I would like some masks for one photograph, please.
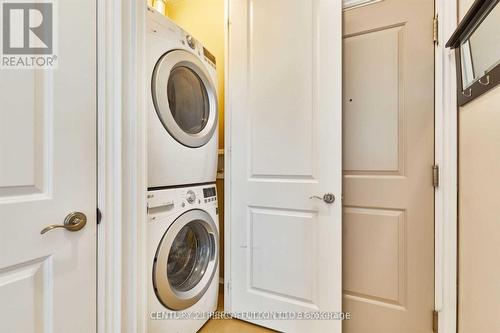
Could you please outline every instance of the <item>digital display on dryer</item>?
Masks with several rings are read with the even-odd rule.
[[[216,195],[216,191],[215,187],[211,187],[209,188],[205,188],[203,189],[204,197],[205,198],[211,197],[215,197]]]
[[[203,50],[204,55],[207,59],[213,63],[213,65],[216,65],[216,60],[215,56],[211,53],[204,47]]]

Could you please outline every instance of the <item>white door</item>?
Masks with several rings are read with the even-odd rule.
[[[58,65],[57,69],[0,69],[0,332],[25,333],[37,332],[82,333],[95,332],[96,320],[96,104],[95,96],[96,84],[96,18],[95,1],[65,0],[56,2],[54,34],[59,46],[55,49]],[[41,230],[50,225],[62,223],[70,212],[82,212],[87,218],[86,224],[81,230],[73,232],[57,227],[41,235]],[[83,216],[77,215],[73,222],[82,225]]]
[[[341,0],[230,0],[229,5],[229,90],[230,144],[228,148],[230,163],[229,195],[230,205],[230,309],[237,312],[293,312],[298,316],[305,312],[312,313],[341,311],[341,60]],[[243,318],[260,325],[287,332],[341,332],[341,322],[337,320],[278,320],[263,313],[259,319]],[[329,194],[336,196],[334,203],[328,203]]]

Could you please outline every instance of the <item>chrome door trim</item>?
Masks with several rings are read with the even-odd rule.
[[[153,73],[151,90],[155,109],[158,117],[164,127],[173,138],[180,143],[186,146],[194,148],[201,147],[210,141],[217,127],[218,119],[218,110],[216,90],[208,72],[202,61],[193,54],[184,50],[174,50],[165,54],[158,60]],[[168,79],[172,70],[178,67],[187,67],[197,74],[205,87],[208,96],[209,104],[209,117],[206,125],[199,133],[193,134],[186,133],[177,123],[172,115],[169,104],[167,92],[168,84]],[[165,117],[160,114],[162,109]]]
[[[188,308],[200,300],[210,285],[217,269],[219,252],[219,243],[218,230],[217,226],[209,214],[205,211],[198,209],[193,209],[184,213],[177,218],[166,231],[158,246],[153,265],[153,284],[156,295],[159,301],[166,307],[172,310],[183,310]],[[170,250],[175,238],[184,226],[193,221],[198,221],[204,227],[215,244],[213,244],[214,252],[210,259],[205,273],[197,285],[192,289],[185,291],[178,291],[171,288],[167,274],[167,263]]]

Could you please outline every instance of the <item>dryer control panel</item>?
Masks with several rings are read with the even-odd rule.
[[[184,32],[182,33],[186,36],[181,41],[181,43],[185,44],[196,53],[201,57],[211,66],[215,69],[216,69],[216,57],[206,48],[202,45],[192,36]]]

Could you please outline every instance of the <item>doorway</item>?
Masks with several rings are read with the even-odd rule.
[[[343,172],[344,185],[343,220],[343,258],[344,310],[360,314],[358,318],[380,316],[379,329],[412,330],[431,331],[434,306],[434,191],[431,172],[434,161],[434,45],[432,35],[433,1],[409,1],[401,2],[387,0],[383,1],[350,1],[344,13],[344,70],[343,125],[344,139]],[[344,324],[344,332],[361,332],[374,323],[354,319]]]
[[[410,169],[410,161],[402,159],[402,164],[400,160],[401,155],[399,154],[400,144],[400,140],[399,131],[401,126],[407,132],[412,132],[408,128],[400,125],[399,120],[399,113],[398,116],[398,120],[396,124],[392,123],[387,125],[393,126],[392,129],[394,132],[394,126],[398,132],[397,142],[396,146],[392,141],[392,156],[391,152],[387,152],[386,151],[387,155],[391,155],[389,161],[394,164],[387,163],[382,165],[385,169],[381,168],[379,164],[379,169],[371,170],[365,165],[365,169],[358,170],[354,169],[349,169],[346,171],[351,172],[351,170],[353,175],[361,179],[365,176],[365,178],[368,178],[366,174],[361,174],[366,171],[373,171],[375,176],[380,179],[392,177],[397,180],[400,180],[408,176],[408,173]],[[403,225],[406,227],[409,227],[408,222],[400,223],[399,214],[398,209],[399,211],[403,210],[409,214],[409,208],[393,208],[389,205],[385,205],[381,204],[378,205],[365,203],[361,203],[359,204],[352,204],[350,208],[358,208],[370,214],[376,213],[380,213],[379,210],[386,210],[382,214],[387,212],[388,210],[387,215],[381,214],[383,219],[387,218],[389,220],[388,224],[392,224],[387,228],[382,228],[384,232],[387,232],[392,235],[395,235],[395,229],[397,234],[401,229],[398,226]],[[367,28],[359,31],[370,31],[374,33],[379,30],[385,30],[381,28],[388,28],[388,33],[393,35],[399,35],[397,36],[403,35],[403,37],[409,37],[404,33],[407,33],[407,27],[405,27],[405,22],[401,22],[392,23],[388,25],[382,25],[378,27],[372,28]],[[423,184],[425,179],[429,179],[430,184],[432,184],[432,174],[430,170],[432,170],[433,158],[430,158],[429,165],[422,169],[418,176],[420,180],[421,179]],[[388,290],[386,298],[382,300],[388,300],[390,301],[385,303],[390,304],[387,306],[389,309],[392,304],[395,308],[401,303],[404,305],[406,304],[403,302],[397,303],[401,300],[397,299],[394,301],[395,297],[396,298],[400,296],[392,296],[395,295],[394,290]],[[404,239],[405,243],[403,245],[408,245],[409,243],[407,239],[401,238],[397,238],[397,245],[395,246],[396,242],[394,242],[394,239],[390,239],[392,242],[388,248],[392,246],[391,250],[396,248],[396,252],[405,247],[400,244],[402,243],[401,239]],[[427,330],[427,327],[432,330],[432,324],[431,322],[432,318],[432,314],[433,304],[429,306],[430,312],[426,310],[425,311],[427,317],[428,315],[428,319],[426,319],[425,326]],[[429,48],[433,49],[432,39],[431,24],[429,24],[427,29],[425,29],[426,35],[426,39],[432,44]],[[433,292],[433,272],[432,269],[429,273],[431,283],[428,291],[429,293],[427,299],[432,298]],[[418,94],[412,89],[408,89],[407,87],[401,91],[404,93],[403,96],[409,96]],[[424,133],[427,140],[429,137],[429,133],[433,133],[433,124],[427,128],[426,126]],[[427,253],[424,255],[431,260],[429,262],[433,265],[433,252]],[[376,3],[378,2],[379,4],[388,3],[388,1],[377,1],[372,4],[366,6],[367,9],[370,6],[376,6]],[[399,272],[398,272],[396,280],[397,280],[397,288],[398,288],[397,292],[399,293],[399,282],[404,279],[400,279]],[[406,47],[406,43],[409,43],[410,38],[403,38],[402,45]],[[433,81],[432,79],[431,84],[430,94],[425,94],[428,96],[433,96]],[[356,11],[364,11],[363,7],[360,7],[356,9],[351,9],[350,12],[352,13]],[[416,150],[412,148],[410,149],[408,145],[404,147],[409,149],[406,153],[411,150],[412,154],[416,152]],[[433,239],[432,234],[430,237],[431,241],[430,246],[433,250]],[[426,17],[425,20],[426,23],[422,23],[422,26],[427,26],[428,21],[428,17]],[[402,33],[398,32],[397,28],[401,28],[405,31]],[[405,221],[409,221],[411,219],[405,214]],[[408,75],[412,72],[406,72],[406,66],[403,74]],[[431,207],[430,211],[429,215],[433,215],[433,207]],[[410,266],[409,260],[405,263],[407,264],[406,269]],[[344,199],[345,201],[348,194],[344,192]],[[395,164],[393,163],[398,163],[396,169],[392,168]],[[417,125],[421,126],[420,128],[424,127],[419,121]],[[430,14],[431,19],[433,15],[433,8]],[[431,148],[433,145],[432,138],[429,142],[431,142]],[[433,221],[431,217],[430,224],[433,225]],[[382,227],[386,226],[382,221],[381,223]],[[226,290],[229,288],[226,280]],[[432,59],[430,61],[432,62],[433,57],[432,55],[428,58]],[[407,189],[412,187],[409,184],[406,188]],[[349,178],[350,175],[345,175],[345,178]],[[432,147],[430,155],[432,155],[433,149]],[[367,292],[365,292],[365,296],[369,296]],[[406,108],[405,110],[405,117],[407,115]],[[403,313],[400,306],[399,311]],[[391,36],[387,37],[387,39],[390,40]],[[408,278],[408,271],[407,269],[406,274]],[[357,293],[354,290],[351,294]],[[351,34],[356,35],[356,31]],[[369,237],[367,240],[368,241],[372,240]],[[404,291],[401,296],[405,296]],[[397,154],[394,153],[395,150],[397,150]],[[409,194],[405,197],[409,198]],[[405,286],[405,288],[409,288],[409,286]],[[431,194],[432,199],[434,194]],[[382,33],[376,37],[384,34]],[[400,257],[398,254],[398,258],[404,258]],[[433,108],[431,108],[431,109],[433,113]],[[383,158],[388,156],[382,156]],[[383,208],[378,210],[377,208]],[[397,227],[393,227],[395,224]],[[426,245],[426,251],[428,249]],[[392,259],[394,261],[394,255]],[[418,102],[421,103],[420,99]],[[361,213],[357,215],[362,215]],[[375,300],[380,300],[379,298]],[[405,231],[408,232],[408,229]],[[393,147],[398,146],[395,148]],[[368,200],[369,198],[365,199]],[[411,3],[414,4],[414,2]],[[403,77],[406,78],[406,76]],[[387,141],[388,140],[386,136]]]

